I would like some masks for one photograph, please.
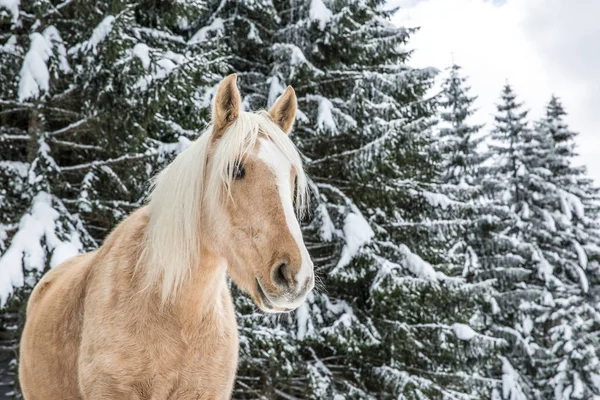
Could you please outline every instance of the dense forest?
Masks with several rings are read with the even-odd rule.
[[[247,296],[233,288],[240,336],[240,361],[234,399],[482,399],[505,400],[546,399],[600,399],[600,250],[598,189],[576,161],[575,133],[569,129],[567,113],[558,96],[550,97],[543,115],[531,117],[510,84],[499,85],[496,115],[485,126],[472,122],[478,101],[459,65],[444,70],[411,68],[409,43],[413,30],[394,26],[383,0],[242,0],[238,1],[0,0],[0,363],[0,391],[19,399],[16,365],[19,334],[29,293],[45,271],[79,252],[95,249],[118,222],[145,202],[151,178],[207,126],[216,85],[227,74],[236,72],[246,110],[267,109],[290,84],[298,95],[298,117],[291,137],[302,153],[311,188],[311,213],[303,222],[305,239],[315,264],[319,286],[296,312],[275,317],[261,315]],[[436,82],[444,82],[439,92],[433,90]]]

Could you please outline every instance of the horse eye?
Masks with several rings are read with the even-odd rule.
[[[233,170],[233,178],[236,179],[243,179],[245,176],[245,168],[243,164],[239,161],[235,163]]]

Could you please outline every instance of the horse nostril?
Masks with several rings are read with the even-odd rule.
[[[287,262],[283,262],[276,267],[273,272],[272,277],[275,284],[280,287],[286,289],[290,287],[294,284],[292,268],[290,266]]]

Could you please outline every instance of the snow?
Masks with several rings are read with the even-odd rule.
[[[543,220],[544,218],[544,224],[546,228],[547,229],[551,232],[556,232],[556,226],[555,221],[551,214],[547,211],[546,210],[542,210]]]
[[[12,54],[13,55],[19,56],[20,55],[19,46],[18,48],[17,38],[15,35],[11,35],[5,43],[4,45],[0,45],[0,53]]]
[[[19,224],[17,232],[12,239],[10,246],[0,258],[0,308],[4,305],[9,295],[13,292],[13,288],[23,286],[25,277],[23,267],[27,270],[43,271],[46,267],[47,253],[57,251],[56,257],[54,254],[49,265],[53,266],[82,249],[82,245],[77,234],[73,232],[68,241],[61,240],[57,235],[57,223],[60,214],[53,206],[53,197],[47,193],[39,192],[33,200],[30,212],[24,215]]]
[[[106,38],[109,35],[113,28],[115,20],[115,16],[109,15],[102,20],[98,26],[94,29],[90,38],[82,43],[75,46],[69,50],[69,55],[81,51],[86,52],[91,50],[94,55],[97,54],[97,48]]]
[[[580,244],[580,243],[574,240],[573,245],[577,254],[580,267],[585,270],[587,268],[588,262],[588,258],[585,251],[581,245]]]
[[[431,192],[424,190],[421,192],[425,199],[431,206],[435,207],[439,207],[445,210],[451,205],[457,203],[451,199],[447,196],[443,194]],[[417,195],[417,192],[411,189],[410,193],[416,195]]]
[[[451,328],[455,335],[459,340],[468,341],[469,341],[474,338],[477,334],[471,327],[465,324],[459,323],[455,323],[451,325]]]
[[[269,84],[269,93],[267,103],[268,107],[272,106],[280,95],[284,92],[286,88],[281,82],[278,76],[276,75],[267,79],[267,83]]]
[[[553,277],[554,268],[547,260],[544,256],[542,252],[538,250],[535,250],[532,255],[532,260],[537,262],[538,276],[543,280],[547,282]]]
[[[342,268],[348,265],[357,254],[362,246],[370,241],[373,237],[374,233],[369,224],[360,213],[351,212],[345,218],[343,230],[345,242],[341,255],[335,270]]]
[[[600,375],[594,373],[590,373],[590,378],[595,388],[599,391],[600,391]]]
[[[489,300],[489,302],[491,306],[492,314],[495,315],[499,314],[501,310],[496,299],[493,297],[492,296]]]
[[[59,63],[59,67],[62,72],[67,73],[72,72],[67,58],[67,51],[61,36],[58,30],[54,26],[50,25],[42,33],[44,37],[55,51],[55,55],[58,57]]]
[[[333,133],[337,133],[337,127],[332,113],[333,105],[330,100],[323,97],[321,97],[319,101],[318,113],[317,120],[317,125],[320,130],[327,131]]]
[[[296,310],[297,328],[297,339],[302,340],[309,335],[314,329],[310,320],[309,300],[303,304]]]
[[[181,63],[185,62],[185,56],[171,51],[167,51],[162,56],[164,57],[155,62],[154,67],[152,72],[140,78],[134,87],[143,91],[145,91],[152,82],[156,80],[161,80],[167,78]],[[143,49],[139,48],[142,57],[144,58]]]
[[[529,204],[523,201],[520,213],[522,218],[522,219],[526,220],[530,219],[531,215]]]
[[[150,59],[149,52],[149,48],[146,44],[142,43],[138,43],[133,47],[132,51],[133,55],[140,59],[142,63],[144,69],[146,70],[149,68],[151,60]]]
[[[523,318],[522,325],[523,333],[525,333],[527,335],[531,334],[532,331],[534,326],[534,323],[532,319],[529,315],[525,315]]]
[[[20,0],[0,0],[0,9],[4,8],[5,9],[9,11],[12,15],[12,22],[13,24],[17,22],[19,17],[19,8]]]
[[[50,267],[54,267],[71,258],[79,253],[81,246],[78,247],[75,243],[69,242],[62,242],[56,247],[52,253],[52,256],[50,262]]]
[[[473,248],[469,246],[466,250],[464,256],[465,254],[465,260],[462,273],[462,277],[467,277],[468,274],[473,271],[477,271],[480,267],[479,258]]]
[[[248,36],[248,39],[255,42],[259,44],[263,43],[262,39],[261,39],[258,31],[254,23],[250,23],[250,28],[247,38]]]
[[[579,374],[575,371],[574,373],[573,371],[573,387],[572,391],[571,396],[574,399],[583,399],[584,395],[584,392],[583,383],[581,379]]]
[[[520,381],[520,377],[517,371],[513,367],[507,358],[500,356],[502,363],[502,385],[503,399],[508,400],[528,400],[519,382]]]
[[[567,199],[567,200],[573,211],[577,217],[578,219],[583,220],[585,216],[584,207],[579,197],[576,196],[569,193],[568,192]]]
[[[0,169],[11,169],[17,172],[18,175],[22,177],[26,177],[28,174],[30,164],[28,163],[16,161],[0,161]]]
[[[584,293],[587,293],[589,289],[589,284],[585,271],[581,268],[577,266],[575,268],[577,271],[580,280],[580,284],[581,288]]]
[[[585,217],[584,207],[579,197],[572,194],[561,189],[560,194],[560,198],[561,208],[563,213],[568,220],[572,220],[573,212],[579,220],[583,220]]]
[[[333,14],[331,10],[326,7],[322,0],[312,0],[310,4],[309,17],[310,19],[319,23],[320,30],[323,30],[328,22],[331,20]]]
[[[224,30],[224,24],[222,19],[217,17],[208,25],[198,30],[190,39],[188,43],[190,45],[202,43],[206,41],[210,32],[214,32],[218,35],[222,34]]]
[[[437,281],[437,276],[434,268],[420,257],[412,252],[410,250],[406,245],[402,244],[398,246],[398,249],[404,257],[404,262],[401,264],[416,276],[420,278],[435,281]]]
[[[49,89],[50,74],[46,63],[53,54],[52,49],[52,43],[43,35],[38,32],[35,32],[30,35],[30,47],[24,58],[22,67],[20,71],[20,76],[18,92],[19,101],[23,101],[32,98],[37,98],[43,92],[47,92]]]
[[[337,231],[332,221],[328,211],[325,204],[321,202],[315,211],[315,215],[318,215],[321,221],[321,225],[319,231],[321,239],[326,242],[330,242],[333,238],[334,233]]]
[[[567,201],[566,196],[565,196],[561,194],[560,198],[561,208],[562,212],[566,219],[570,221],[572,219],[572,215],[570,206]]]

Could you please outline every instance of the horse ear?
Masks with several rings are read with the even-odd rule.
[[[289,134],[295,119],[297,107],[297,100],[294,89],[290,86],[288,86],[283,94],[277,100],[269,111],[269,113],[273,119],[282,129],[285,133]]]
[[[214,101],[212,118],[214,127],[214,134],[219,136],[222,135],[224,128],[235,120],[239,115],[241,108],[241,99],[239,91],[236,84],[237,76],[236,74],[232,74],[223,79],[223,80],[219,85]]]

